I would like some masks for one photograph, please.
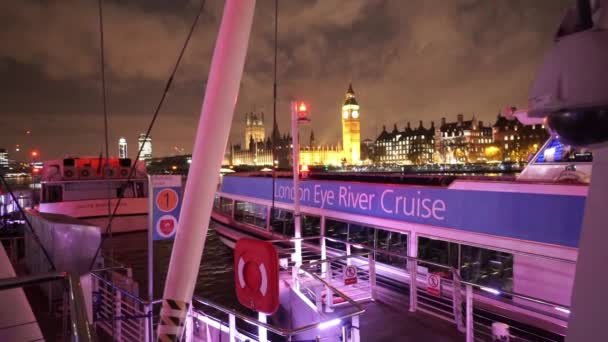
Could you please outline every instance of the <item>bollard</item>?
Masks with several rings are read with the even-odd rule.
[[[492,341],[495,342],[506,342],[510,341],[509,327],[507,324],[499,322],[495,322],[493,323],[492,324]]]

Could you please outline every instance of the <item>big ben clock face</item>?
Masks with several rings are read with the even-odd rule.
[[[343,118],[346,119],[347,119],[349,114],[348,111],[347,112],[346,110],[342,112]]]
[[[357,111],[353,111],[352,113],[352,117],[355,118],[355,119],[359,117],[359,112]]]

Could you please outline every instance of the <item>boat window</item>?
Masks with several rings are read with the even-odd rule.
[[[220,196],[217,194],[214,195],[213,208],[218,209],[220,208]]]
[[[349,225],[348,238],[348,242],[360,244],[371,248],[375,248],[375,229],[371,227],[351,223]]]
[[[235,207],[234,216],[235,220],[241,222],[253,225],[262,228],[266,228],[267,214],[268,211],[266,206],[259,204],[249,202],[239,201],[235,201]]]
[[[146,197],[145,187],[144,182],[137,182],[135,183],[136,191],[136,197],[141,198]]]
[[[228,215],[232,215],[233,202],[232,199],[224,197],[220,197],[219,204],[219,210],[223,213]]]
[[[471,246],[461,245],[461,260],[460,273],[463,280],[493,288],[512,291],[513,283],[513,254],[502,252]]]
[[[325,236],[333,239],[347,242],[348,232],[348,224],[349,223],[332,219],[326,219],[325,228]],[[328,240],[326,242],[328,247],[339,249],[345,251],[347,246],[344,243]]]
[[[302,236],[304,237],[321,236],[321,230],[320,226],[321,219],[319,216],[309,215],[302,215]]]
[[[276,208],[274,210],[274,216],[272,222],[272,228],[271,226],[272,231],[289,237],[293,237],[295,229],[293,215],[292,211]]]
[[[405,268],[407,265],[407,259],[397,255],[407,256],[407,234],[380,229],[377,229],[377,237],[375,259],[378,262],[400,268]]]
[[[459,244],[451,242],[423,237],[418,237],[418,257],[420,260],[424,260],[456,268],[458,267]],[[427,268],[431,272],[445,273],[446,278],[450,276],[449,271],[445,268],[428,264],[422,262],[418,265]]]
[[[43,188],[43,202],[45,203],[49,203],[62,202],[63,200],[63,195],[62,186],[60,185],[45,185]]]
[[[549,163],[565,163],[588,162],[592,162],[593,158],[592,154],[588,149],[582,148],[577,148],[567,145],[562,144],[558,139],[552,138],[551,140],[538,155],[534,163],[538,164]]]

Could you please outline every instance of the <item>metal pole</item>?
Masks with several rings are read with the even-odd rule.
[[[299,133],[298,126],[297,103],[296,101],[291,101],[291,121],[292,141],[293,177],[294,199],[294,218],[295,232],[294,237],[296,238],[295,243],[295,260],[296,266],[300,266],[302,261],[302,254],[301,229],[300,200],[299,195]]]
[[[243,71],[252,24],[256,0],[226,0],[224,11],[213,56],[200,118],[194,145],[188,181],[185,188],[184,198],[164,290],[160,324],[158,330],[158,337],[174,339],[182,334],[183,326],[193,294],[207,233],[214,195],[227,142]],[[164,324],[176,319],[180,322],[176,325]]]
[[[409,311],[414,313],[417,309],[417,259],[409,259],[410,275],[410,300]]]
[[[236,342],[236,319],[234,315],[235,314],[229,314],[229,342]],[[221,335],[221,328],[220,330],[220,337]]]
[[[375,262],[373,254],[373,252],[370,252],[368,256],[369,281],[370,285],[370,295],[372,300],[376,300],[376,279]]]
[[[472,286],[467,284],[466,287],[466,342],[474,342],[474,329],[473,306],[473,295]]]
[[[153,203],[154,199],[153,192],[152,180],[150,175],[148,175],[148,188],[149,186],[148,195],[148,210],[149,208],[148,217],[148,264],[148,302],[152,302],[154,299],[154,295],[153,258],[153,229],[156,229],[153,226]],[[146,341],[152,341],[154,334],[153,308],[153,304],[149,304],[148,307],[149,316],[147,319],[147,328],[149,337]]]

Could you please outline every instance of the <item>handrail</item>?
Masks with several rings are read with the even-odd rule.
[[[63,280],[67,283],[68,289],[68,297],[70,309],[70,318],[72,329],[72,333],[74,341],[81,341],[90,342],[97,341],[97,337],[88,321],[86,306],[82,289],[79,275],[74,273],[62,272],[52,272],[48,273],[19,277],[15,277],[0,279],[0,291],[15,288],[51,281],[59,280]]]

